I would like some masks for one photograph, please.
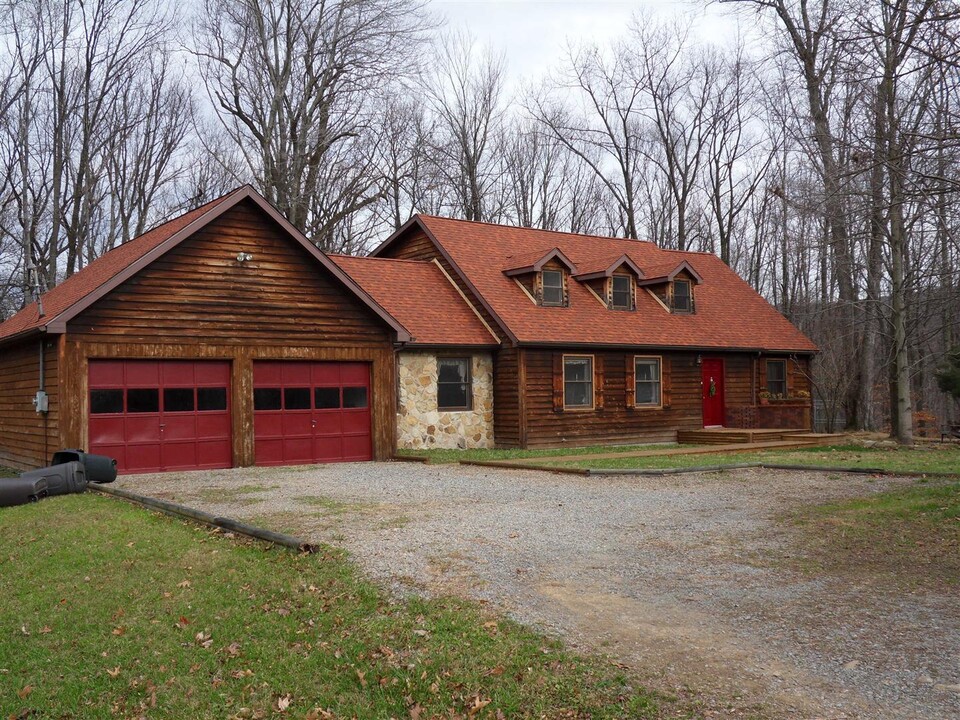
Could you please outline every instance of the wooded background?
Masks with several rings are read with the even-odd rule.
[[[759,27],[763,41],[708,43],[693,33],[691,21],[637,16],[618,41],[602,47],[572,43],[551,68],[519,90],[508,85],[504,58],[463,34],[449,32],[416,0],[206,0],[177,4],[161,0],[4,0],[0,16],[0,319],[118,244],[243,182],[250,182],[324,250],[357,253],[368,249],[416,211],[478,220],[651,240],[665,247],[716,253],[819,344],[814,394],[829,430],[834,419],[853,428],[888,429],[902,441],[957,417],[957,407],[937,386],[933,373],[960,334],[960,214],[956,205],[960,183],[960,46],[957,3],[926,0],[729,0],[723,7]]]

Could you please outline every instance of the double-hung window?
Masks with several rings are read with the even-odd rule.
[[[657,407],[661,405],[662,390],[661,385],[661,359],[657,357],[647,357],[637,356],[635,360],[635,406]]]
[[[593,356],[586,356],[572,355],[563,357],[564,408],[592,408],[594,404],[594,383]]]
[[[469,357],[449,358],[442,357],[437,359],[438,371],[437,396],[439,410],[470,410],[472,406],[472,389],[471,362]]]
[[[680,313],[688,313],[692,312],[692,297],[691,284],[689,280],[675,280],[673,283],[673,311]]]
[[[563,272],[556,270],[544,270],[541,272],[542,300],[542,305],[547,306],[564,306],[564,287]]]
[[[774,396],[786,397],[787,393],[786,360],[766,360],[766,386],[769,393]]]
[[[611,308],[621,310],[628,310],[632,309],[632,277],[623,275],[613,275],[611,284],[612,289]]]

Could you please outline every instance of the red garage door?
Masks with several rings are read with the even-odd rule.
[[[271,362],[254,362],[254,403],[255,459],[257,465],[275,465],[368,460],[372,458],[370,402],[370,367],[367,363],[301,362]]]
[[[231,431],[229,400],[230,365],[226,362],[190,361],[91,360],[89,364],[89,452],[116,458],[121,472],[150,472],[185,469],[227,468],[232,466]]]

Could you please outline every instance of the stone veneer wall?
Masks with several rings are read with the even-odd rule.
[[[491,353],[472,354],[473,409],[469,411],[438,411],[437,406],[437,355],[431,352],[403,351],[398,354],[398,447],[404,449],[436,448],[455,449],[494,448],[493,401],[493,362]]]

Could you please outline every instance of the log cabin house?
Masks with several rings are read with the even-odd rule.
[[[366,258],[323,254],[248,185],[161,225],[102,256],[0,325],[0,465],[22,468],[44,465],[56,448],[77,447],[116,457],[123,473],[391,458],[396,447],[531,447],[675,440],[679,431],[708,426],[810,428],[810,362],[815,346],[714,255],[663,250],[650,243],[543,231],[417,215]],[[760,393],[780,398],[765,405]]]

